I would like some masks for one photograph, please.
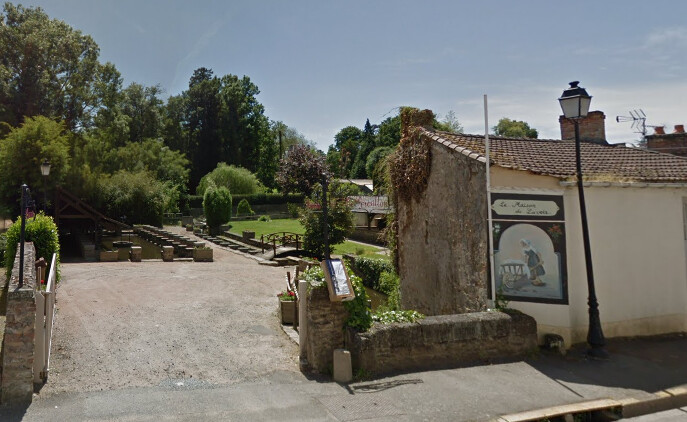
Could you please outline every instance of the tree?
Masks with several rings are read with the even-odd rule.
[[[228,189],[224,187],[209,187],[205,192],[203,202],[203,208],[207,223],[212,233],[217,233],[219,226],[230,220],[232,207],[232,198]]]
[[[435,121],[434,125],[437,129],[448,132],[457,133],[463,133],[463,126],[459,122],[453,110],[449,110],[444,118],[440,121]]]
[[[49,191],[62,182],[71,165],[71,158],[69,152],[70,143],[64,125],[42,116],[28,117],[20,127],[13,129],[0,143],[0,200],[2,204],[19,210],[19,188],[24,182],[35,192],[43,189],[45,183],[40,172],[40,165],[46,158],[50,160],[51,166],[50,176],[47,181]]]
[[[340,170],[339,177],[348,177],[358,153],[363,136],[363,132],[358,128],[354,126],[347,126],[339,131],[334,138],[336,151],[337,149],[340,154]]]
[[[329,184],[328,195],[328,237],[330,246],[343,243],[353,229],[352,206],[346,198],[354,194],[349,185],[334,180]],[[321,208],[322,202],[322,185],[318,184],[314,188],[302,212],[300,221],[305,230],[303,248],[318,257],[323,257],[325,248],[323,228],[324,218]]]
[[[380,123],[377,135],[377,140],[376,145],[379,147],[395,147],[400,142],[401,134],[401,123],[400,114],[395,116],[386,118],[385,120]]]
[[[523,121],[518,121],[505,118],[499,119],[499,123],[491,129],[494,130],[495,135],[508,137],[529,138],[538,139],[538,133],[536,129],[530,128],[529,124]]]
[[[376,139],[376,126],[371,125],[369,119],[367,119],[363,130],[361,139],[357,153],[349,174],[349,177],[353,179],[362,179],[370,177],[366,172],[366,163],[368,156],[375,147]]]
[[[287,152],[280,162],[280,166],[277,176],[277,183],[280,187],[283,193],[298,192],[309,196],[316,184],[321,182],[323,176],[327,172],[327,168],[324,156],[316,151],[304,145],[296,145]]]
[[[379,192],[383,191],[384,177],[387,168],[386,159],[394,150],[394,148],[382,146],[374,149],[368,156],[366,164],[366,171],[368,176],[372,178],[375,192]]]
[[[22,123],[25,117],[42,115],[64,122],[68,130],[79,130],[90,125],[98,100],[94,93],[96,78],[100,67],[98,60],[99,48],[91,37],[73,29],[63,21],[51,19],[39,8],[25,8],[20,5],[16,6],[8,2],[4,6],[0,19],[0,120],[14,127]]]
[[[222,158],[223,149],[219,132],[220,126],[220,120],[219,113],[221,105],[219,96],[220,80],[214,76],[212,70],[205,68],[200,68],[195,70],[189,82],[189,88],[186,94],[187,98],[187,115],[186,120],[189,139],[189,148],[186,152],[192,163],[190,182],[192,186],[196,186],[201,177],[211,171]]]

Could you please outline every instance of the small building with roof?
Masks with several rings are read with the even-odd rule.
[[[441,132],[431,129],[431,111],[407,111],[402,115],[403,135],[399,149],[390,164],[395,193],[397,248],[396,262],[401,280],[402,306],[431,315],[484,311],[497,299],[536,318],[540,341],[546,333],[560,334],[568,345],[585,341],[588,327],[587,286],[575,167],[575,140],[565,140],[569,132],[564,121],[560,121],[564,140],[543,140],[490,136],[490,201],[487,194],[485,136]],[[581,153],[594,274],[602,326],[606,337],[649,335],[687,331],[687,158],[604,142],[602,112],[590,112],[590,119],[581,123]],[[493,241],[493,256],[489,247],[489,236]]]

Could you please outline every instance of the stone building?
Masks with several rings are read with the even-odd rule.
[[[431,315],[484,311],[496,296],[510,301],[508,305],[536,318],[540,339],[547,333],[560,334],[567,344],[585,342],[588,321],[587,289],[575,168],[575,142],[571,140],[548,140],[490,137],[490,198],[488,202],[484,136],[439,132],[431,129],[431,111],[403,113],[403,137],[391,173],[397,188],[397,256],[403,306]],[[589,121],[583,121],[581,149],[594,273],[603,329],[607,337],[645,335],[687,331],[687,158],[606,143],[601,112],[591,112]],[[569,138],[568,121],[561,120],[562,138]],[[494,252],[490,260],[489,235],[493,238]],[[491,234],[486,210],[491,209]]]

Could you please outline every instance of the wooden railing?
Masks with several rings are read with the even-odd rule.
[[[262,246],[262,253],[264,253],[266,248],[271,246],[275,255],[277,247],[282,246],[282,247],[293,246],[299,251],[302,244],[302,235],[294,233],[288,232],[278,232],[274,233],[263,235],[262,234],[260,238]]]
[[[35,341],[34,374],[34,383],[41,383],[47,381],[49,370],[50,355],[52,336],[55,307],[56,281],[56,254],[53,254],[50,268],[45,285],[46,289],[42,291],[41,279],[39,278],[36,284],[37,289],[36,294],[36,322]]]

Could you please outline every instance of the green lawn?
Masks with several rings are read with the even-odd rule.
[[[304,234],[304,228],[297,219],[275,219],[269,222],[253,220],[235,221],[230,221],[231,227],[230,231],[237,234],[241,234],[243,230],[254,231],[257,239],[262,235],[278,232],[287,232],[300,234]],[[362,244],[346,240],[343,244],[335,245],[332,251],[332,255],[352,254],[371,257],[389,259],[388,255],[379,254],[382,248],[370,245]]]

